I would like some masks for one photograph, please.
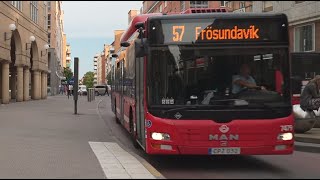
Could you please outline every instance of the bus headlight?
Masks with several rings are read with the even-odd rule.
[[[279,134],[277,139],[280,140],[284,140],[285,141],[294,139],[293,138],[293,134],[291,133],[283,133]]]
[[[170,140],[170,135],[166,133],[161,133],[153,132],[151,135],[152,139],[157,140]]]

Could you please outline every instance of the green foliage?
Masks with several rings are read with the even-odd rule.
[[[92,88],[94,84],[94,73],[91,71],[87,72],[84,76],[83,81],[83,85],[86,85],[87,88]]]
[[[68,81],[73,77],[73,73],[71,69],[67,67],[68,68],[64,68],[63,74],[65,78],[66,77],[67,82]]]

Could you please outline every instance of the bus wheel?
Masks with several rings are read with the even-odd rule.
[[[119,118],[117,118],[117,111],[116,106],[117,108],[116,103],[116,99],[114,105],[115,115],[115,119],[117,124],[120,124]]]
[[[133,144],[133,146],[137,149],[141,148],[140,147],[140,146],[137,141],[136,139],[136,135],[134,129],[133,120],[133,116],[132,109],[130,109],[129,119],[130,131],[131,136]]]

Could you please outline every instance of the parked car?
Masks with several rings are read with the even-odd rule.
[[[80,95],[87,95],[87,87],[84,85],[79,85],[78,92]]]
[[[96,96],[103,95],[103,96],[107,94],[107,87],[108,89],[107,85],[99,85],[95,86],[95,94]]]

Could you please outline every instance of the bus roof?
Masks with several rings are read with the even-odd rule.
[[[227,13],[211,13],[187,14],[178,14],[158,16],[154,16],[149,18],[150,19],[188,19],[207,18],[230,18],[230,17],[235,19],[248,18],[277,18],[275,17],[282,18],[286,18],[287,20],[287,16],[283,13],[231,13],[225,12]]]
[[[225,8],[190,8],[182,12],[176,13],[177,12],[165,14],[159,13],[157,13],[143,14],[135,16],[129,25],[128,28],[123,34],[120,39],[120,42],[123,42],[128,40],[136,30],[135,25],[136,23],[141,22],[146,22],[149,17],[153,17],[155,16],[162,17],[167,15],[170,16],[177,14],[189,14],[208,13],[212,13],[227,12],[229,11]]]
[[[161,13],[149,13],[151,14],[146,14],[138,15],[135,17],[133,19],[129,25],[128,28],[123,34],[120,39],[120,43],[121,42],[127,41],[136,30],[135,25],[136,23],[140,22],[144,22],[149,18],[147,17],[156,16],[160,16],[163,14]]]
[[[204,8],[198,9],[200,8],[196,8],[194,9],[188,9],[185,11],[178,14],[174,13],[166,14],[158,13],[154,13],[138,15],[135,17],[133,19],[129,25],[127,30],[125,31],[121,37],[120,42],[124,42],[128,40],[132,35],[136,31],[135,24],[139,22],[144,22],[144,23],[149,19],[147,18],[154,19],[182,19],[180,18],[186,19],[207,18],[227,18],[229,17],[237,19],[246,18],[286,18],[287,21],[287,16],[283,13],[238,13],[228,12],[226,9],[222,8]]]

